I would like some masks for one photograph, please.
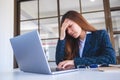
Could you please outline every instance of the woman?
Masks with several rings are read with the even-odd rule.
[[[56,50],[56,63],[59,69],[70,69],[75,67],[76,68],[81,65],[101,64],[115,64],[116,62],[115,53],[114,49],[113,49],[108,35],[106,31],[104,30],[96,30],[93,26],[89,24],[81,14],[75,11],[69,11],[63,15],[61,22],[61,27],[60,40],[59,38]]]

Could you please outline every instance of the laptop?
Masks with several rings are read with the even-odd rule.
[[[33,31],[20,35],[10,39],[10,40],[13,50],[16,60],[21,71],[34,73],[47,74],[55,74],[69,72],[73,71],[77,71],[79,69],[74,69],[66,70],[58,71],[58,70],[54,68],[54,70],[52,67],[52,71],[48,63],[48,61],[46,57],[45,53],[43,49],[41,39],[39,34],[37,30],[33,30]]]

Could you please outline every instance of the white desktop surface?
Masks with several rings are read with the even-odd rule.
[[[14,69],[13,71],[9,72],[4,72],[0,73],[0,80],[120,80],[120,72],[113,72],[115,71],[111,72],[104,72],[94,71],[86,70],[82,71],[78,71],[66,73],[53,75],[38,74],[33,73],[29,73],[23,72],[18,69]]]

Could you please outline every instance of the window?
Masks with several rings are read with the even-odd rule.
[[[68,11],[71,10],[75,10],[79,12],[93,25],[98,29],[105,29],[109,31],[110,28],[107,29],[106,25],[107,23],[105,17],[106,17],[104,7],[107,7],[102,3],[106,2],[109,4],[107,1],[109,1],[109,0],[72,0],[19,0],[15,0],[16,4],[16,13],[17,11],[16,18],[17,18],[15,22],[16,22],[15,29],[15,35],[17,35],[25,33],[35,29],[39,29],[38,30],[42,39],[42,41],[47,57],[49,61],[55,61],[54,55],[55,57],[55,52],[57,41],[59,37],[60,29],[60,20],[63,14]],[[114,12],[111,11],[112,20],[113,24],[113,30],[118,31],[120,30],[119,28],[120,18],[119,11]],[[110,0],[110,4],[110,9],[114,10],[113,7],[117,7],[117,9],[119,8],[120,11],[120,9],[119,5],[120,1],[118,0]],[[115,40],[119,41],[120,39],[117,37],[120,35],[115,35]],[[117,46],[116,52],[120,52],[119,51],[120,46]],[[120,54],[116,54],[119,55],[120,55]]]

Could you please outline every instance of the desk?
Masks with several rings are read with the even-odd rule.
[[[12,71],[14,72],[6,72],[0,73],[0,80],[120,80],[120,72],[104,72],[85,70],[87,71],[83,70],[85,71],[77,71],[68,73],[53,75],[49,75],[39,74],[29,73],[23,72],[17,69],[16,69],[14,70]]]

